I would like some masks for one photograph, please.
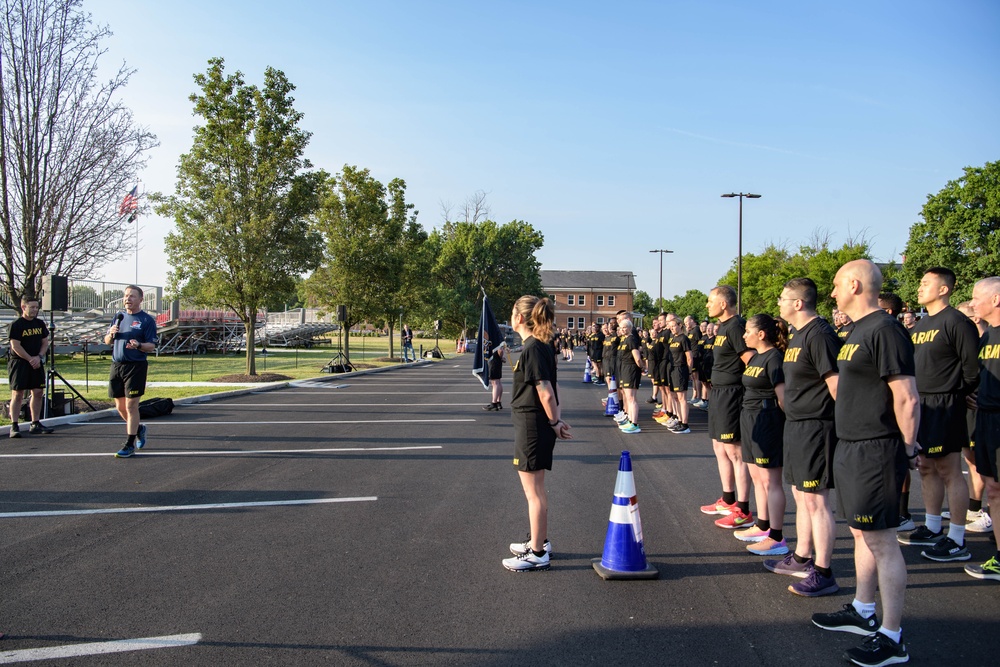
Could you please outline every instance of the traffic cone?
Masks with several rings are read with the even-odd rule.
[[[593,567],[603,579],[650,579],[658,577],[658,570],[647,563],[644,549],[641,524],[629,451],[623,451],[621,457],[617,476],[606,538],[602,558],[592,560]]]
[[[609,392],[605,406],[605,416],[613,416],[621,410],[619,403],[616,390],[612,389]]]
[[[609,375],[607,383],[609,392],[617,392],[617,381],[615,375]]]
[[[585,365],[585,371],[584,376],[583,383],[592,383],[591,366],[591,362],[589,358],[588,358]]]

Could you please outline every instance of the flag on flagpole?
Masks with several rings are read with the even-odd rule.
[[[473,373],[482,383],[485,388],[489,388],[489,359],[496,349],[505,344],[503,336],[488,302],[488,299],[484,292],[482,311],[477,338],[477,346],[473,360]]]
[[[135,217],[134,213],[138,210],[138,191],[137,193],[138,184],[131,189],[131,190],[124,198],[119,207],[118,212],[120,216],[124,216],[127,214],[134,214],[129,216],[129,222],[134,221]]]

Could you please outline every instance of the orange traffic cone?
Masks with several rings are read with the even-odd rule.
[[[629,451],[622,451],[614,493],[606,538],[602,558],[592,560],[593,567],[603,579],[650,579],[658,577],[658,570],[647,562],[644,549],[642,531],[630,455]]]

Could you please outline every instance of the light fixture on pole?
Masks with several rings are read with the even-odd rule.
[[[737,303],[738,314],[742,315],[742,204],[743,198],[761,198],[760,194],[741,193],[732,193],[720,195],[725,198],[730,198],[739,197],[739,216],[738,239],[738,272],[737,287],[738,305]]]
[[[659,301],[660,309],[662,309],[663,296],[662,289],[662,280],[663,258],[663,254],[671,254],[674,252],[671,250],[659,249],[657,250],[650,250],[649,253],[660,253],[660,263],[659,286]]]

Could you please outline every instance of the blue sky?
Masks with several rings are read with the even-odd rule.
[[[191,147],[193,73],[205,71],[209,57],[220,56],[251,83],[260,84],[267,65],[282,70],[297,87],[294,95],[312,140],[307,152],[314,165],[336,173],[345,163],[369,168],[382,182],[401,177],[426,229],[442,223],[442,202],[457,206],[477,190],[486,191],[495,221],[526,220],[546,236],[539,258],[545,269],[632,270],[640,289],[659,295],[659,256],[647,251],[666,247],[662,292],[668,297],[695,288],[707,291],[731,264],[737,252],[737,202],[721,193],[758,192],[763,198],[744,202],[744,251],[756,252],[769,242],[806,243],[816,228],[829,229],[838,244],[862,232],[872,241],[877,259],[898,258],[924,201],[969,167],[1000,159],[1000,4],[990,0],[810,3],[796,2],[306,2],[210,1],[134,2],[91,0],[83,5],[115,32],[105,57],[108,68],[124,60],[137,71],[124,97],[138,119],[160,137],[143,180],[147,191],[173,192],[178,157]],[[162,241],[172,222],[151,216],[140,221],[139,282],[163,285],[169,268]],[[132,254],[104,268],[107,280],[134,280],[136,260]]]

